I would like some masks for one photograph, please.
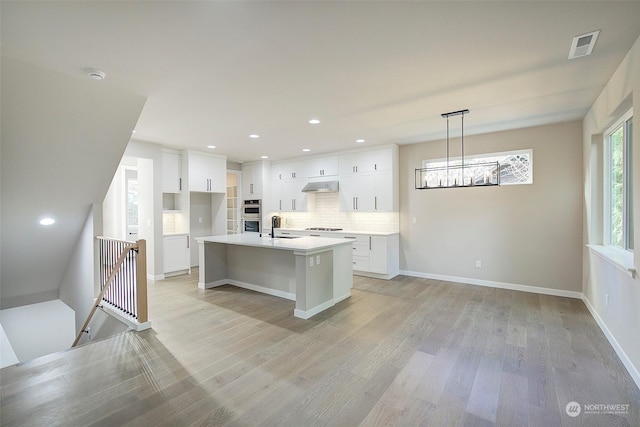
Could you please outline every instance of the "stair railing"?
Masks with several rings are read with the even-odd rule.
[[[144,323],[148,321],[147,294],[146,240],[138,240],[134,243],[102,237],[97,237],[99,244],[100,286],[100,292],[85,322],[72,345],[73,348],[78,344],[84,333],[88,333],[88,326],[97,309],[105,304],[115,311],[137,323]]]

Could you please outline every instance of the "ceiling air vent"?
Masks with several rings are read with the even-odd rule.
[[[600,31],[598,30],[592,32],[574,37],[572,43],[568,59],[571,59],[589,55],[591,54],[595,44]]]

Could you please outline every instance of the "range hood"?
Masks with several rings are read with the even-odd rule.
[[[315,193],[322,192],[337,192],[339,189],[339,181],[322,181],[320,182],[310,182],[303,187],[302,192],[311,192]]]

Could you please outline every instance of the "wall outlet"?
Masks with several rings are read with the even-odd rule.
[[[606,294],[605,297],[605,306],[608,307],[609,305],[609,294]]]
[[[482,263],[481,260],[476,260],[475,265],[476,268],[480,268],[482,267]]]
[[[317,255],[316,258],[316,265],[320,265],[320,255]]]
[[[198,217],[198,222],[201,223],[203,222],[203,218],[202,217]]]
[[[412,217],[412,224],[416,224],[417,223],[417,219],[416,217]]]
[[[314,266],[314,259],[312,255],[309,259],[309,266],[312,267]]]

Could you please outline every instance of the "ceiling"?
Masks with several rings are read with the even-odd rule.
[[[465,134],[481,133],[583,118],[640,33],[640,1],[391,2],[220,2],[84,1],[62,2],[1,2],[0,6],[2,54],[52,70],[88,79],[84,71],[89,66],[105,71],[107,78],[95,84],[109,85],[148,97],[132,138],[173,147],[190,148],[223,154],[233,161],[254,161],[265,155],[273,160],[388,143],[407,144],[444,138],[445,124],[440,113],[467,108]],[[567,60],[573,36],[601,29],[592,56]],[[307,124],[312,117],[322,121],[317,125]]]

